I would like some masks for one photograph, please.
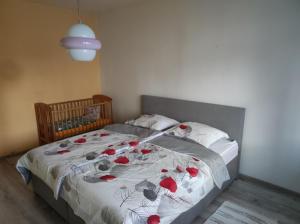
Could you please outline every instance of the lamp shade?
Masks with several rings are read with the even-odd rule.
[[[68,32],[68,35],[61,40],[61,45],[67,49],[68,49],[71,56],[74,60],[81,61],[91,61],[95,58],[96,54],[96,50],[99,50],[101,47],[101,43],[100,41],[96,39],[95,34],[91,28],[84,24],[80,23],[72,26],[71,27]]]

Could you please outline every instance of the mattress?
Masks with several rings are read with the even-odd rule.
[[[238,154],[238,145],[236,141],[234,140],[229,140],[224,138],[219,140],[210,146],[209,149],[219,154],[223,159],[226,165],[234,159]]]

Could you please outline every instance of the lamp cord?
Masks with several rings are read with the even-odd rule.
[[[79,22],[79,23],[83,23],[82,22],[80,18],[80,7],[79,2],[80,4],[79,0],[76,0],[77,6],[77,14]]]

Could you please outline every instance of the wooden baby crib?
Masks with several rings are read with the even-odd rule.
[[[103,95],[95,95],[91,98],[69,101],[57,103],[48,104],[42,103],[35,103],[35,108],[38,132],[39,140],[40,145],[46,144],[55,141],[86,132],[101,128],[104,126],[112,123],[112,100],[110,97]]]

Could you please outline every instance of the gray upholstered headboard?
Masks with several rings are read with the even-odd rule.
[[[175,119],[179,121],[190,121],[203,123],[214,127],[224,131],[228,133],[231,137],[237,141],[239,145],[239,150],[241,148],[243,133],[245,110],[244,108],[221,105],[190,101],[169,98],[159,97],[154,96],[142,95],[142,114],[159,114]]]

